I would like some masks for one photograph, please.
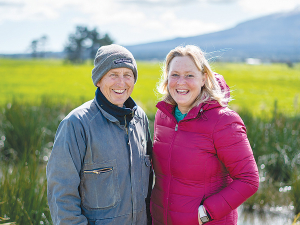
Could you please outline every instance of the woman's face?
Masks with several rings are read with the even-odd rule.
[[[187,113],[197,97],[200,93],[201,89],[205,82],[206,78],[206,74],[203,75],[196,66],[193,60],[188,56],[178,56],[173,58],[169,65],[168,80],[168,88],[171,95],[177,104],[179,109],[183,114]]]

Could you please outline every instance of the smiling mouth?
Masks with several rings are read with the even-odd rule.
[[[113,89],[113,91],[117,94],[123,94],[124,93],[126,89],[116,90],[118,89]]]
[[[181,95],[185,95],[189,93],[189,90],[180,90],[176,89],[176,92]]]

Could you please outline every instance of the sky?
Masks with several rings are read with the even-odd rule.
[[[279,12],[290,11],[300,7],[300,0],[0,0],[0,54],[29,53],[31,42],[44,36],[48,37],[45,46],[47,51],[63,51],[68,41],[68,36],[75,31],[76,25],[86,26],[90,29],[96,28],[101,35],[108,34],[113,39],[114,43],[126,46],[144,43],[167,40],[179,37],[186,37],[204,34],[227,29],[235,26],[240,23],[263,16]]]

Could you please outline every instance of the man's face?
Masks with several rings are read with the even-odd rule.
[[[120,107],[123,107],[125,101],[128,99],[132,92],[134,87],[134,81],[135,81],[133,72],[131,69],[125,68],[115,68],[117,69],[112,69],[105,74],[97,84],[101,91],[108,101],[112,102],[111,103]]]

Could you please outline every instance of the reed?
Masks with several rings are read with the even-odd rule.
[[[13,224],[51,224],[50,213],[47,202],[47,188],[45,167],[52,148],[55,132],[59,123],[74,106],[69,105],[55,104],[49,99],[44,98],[39,106],[28,103],[13,101],[4,107],[0,116],[0,190],[0,218],[1,216],[0,224],[3,222]]]
[[[30,225],[51,224],[50,214],[47,203],[47,190],[45,174],[45,165],[40,163],[39,157],[33,155],[25,158],[28,160],[23,160],[13,165],[2,162],[0,168],[1,174],[0,191],[1,189],[0,196],[1,201],[0,208],[0,215],[6,219],[6,223],[26,224]]]
[[[297,115],[290,117],[278,112],[276,102],[275,103],[272,117],[267,116],[255,117],[245,110],[239,113],[243,119],[247,128],[248,137],[254,153],[255,158],[259,168],[260,176],[260,187],[257,193],[254,195],[244,203],[244,208],[249,209],[265,210],[277,206],[288,206],[292,204],[295,214],[300,213],[300,177],[297,168],[300,168],[300,140],[299,136],[300,124],[300,116]]]
[[[293,225],[299,225],[300,223],[300,213],[296,215],[292,224]]]
[[[45,166],[52,147],[55,133],[59,123],[70,111],[81,103],[66,104],[55,102],[45,97],[39,105],[27,102],[12,101],[0,110],[0,216],[0,223],[33,224],[51,224],[50,214],[47,203],[46,190]],[[300,124],[300,115],[289,116],[279,113],[275,107],[272,117],[266,116],[256,117],[247,110],[238,111],[246,125],[249,140],[259,167],[261,181],[259,191],[244,204],[244,208],[251,210],[268,210],[268,208],[276,206],[293,205],[295,214],[300,213],[300,182],[298,170],[300,162],[299,153],[300,140],[299,136]],[[150,123],[151,132],[153,135],[153,127],[154,113],[147,113]]]

